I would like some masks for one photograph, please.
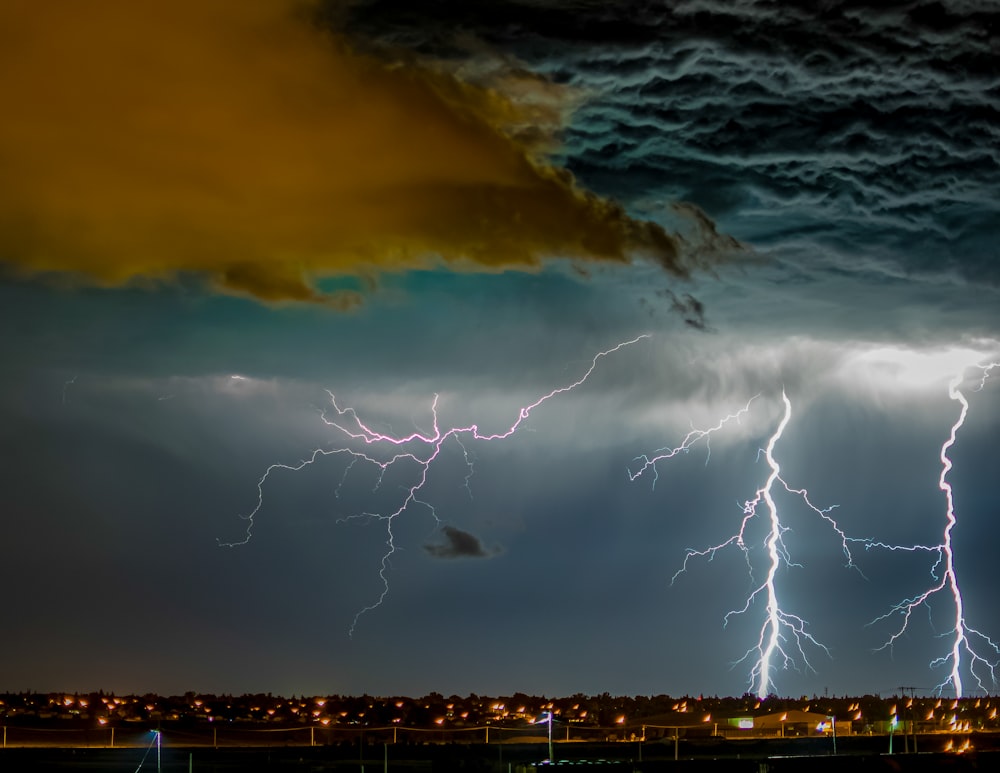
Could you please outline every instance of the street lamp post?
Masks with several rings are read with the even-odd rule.
[[[549,709],[542,720],[537,719],[531,720],[530,724],[534,725],[539,723],[539,721],[545,721],[548,725],[547,733],[548,757],[550,763],[554,760],[552,732],[553,720],[553,712]]]
[[[550,762],[554,762],[552,734],[553,717],[553,713],[550,709],[548,712],[548,754]]]
[[[553,712],[549,709],[541,721],[546,722],[548,726],[547,731],[548,757],[550,763],[554,760],[553,749],[552,731],[553,717]],[[536,724],[540,721],[536,719],[531,721],[531,724]]]
[[[154,730],[156,744],[157,750],[157,773],[161,773],[161,744],[162,734],[160,730]]]

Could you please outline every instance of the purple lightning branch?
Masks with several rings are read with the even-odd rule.
[[[883,543],[871,543],[870,547],[878,547],[890,550],[924,551],[934,555],[935,559],[930,572],[936,583],[918,595],[900,601],[885,614],[873,620],[872,624],[897,616],[901,618],[900,626],[878,650],[891,649],[897,640],[906,632],[913,613],[922,608],[929,608],[931,599],[941,593],[949,593],[954,607],[954,624],[950,631],[951,645],[949,653],[931,661],[931,667],[949,667],[948,677],[935,688],[939,693],[951,686],[957,699],[963,697],[962,664],[963,654],[968,656],[967,673],[971,675],[981,690],[989,692],[985,679],[986,675],[994,687],[997,683],[997,669],[1000,665],[1000,646],[986,634],[970,626],[965,619],[964,601],[956,571],[952,535],[957,522],[953,489],[947,478],[953,464],[949,454],[968,415],[969,402],[960,389],[964,379],[964,369],[950,381],[948,388],[949,397],[960,404],[959,414],[940,450],[941,471],[937,487],[944,493],[946,522],[941,543],[937,545],[896,546]],[[1000,366],[1000,361],[979,367],[983,372],[976,391],[981,390],[993,369]],[[987,656],[982,655],[983,648],[991,654]]]
[[[416,464],[416,474],[413,482],[403,487],[403,495],[397,506],[389,512],[377,513],[367,512],[349,516],[345,520],[352,518],[371,518],[385,522],[387,548],[381,559],[379,572],[382,588],[376,600],[356,612],[349,629],[352,635],[362,615],[379,607],[390,592],[389,573],[392,557],[396,550],[393,522],[415,505],[423,505],[437,521],[434,505],[420,498],[431,469],[448,440],[453,440],[459,445],[468,471],[464,482],[467,489],[474,468],[465,444],[471,441],[496,441],[509,438],[526,422],[534,410],[553,398],[578,388],[585,383],[604,358],[651,336],[643,334],[594,355],[584,373],[572,382],[547,392],[525,406],[518,408],[516,418],[501,430],[493,432],[482,431],[478,424],[443,429],[439,424],[438,407],[439,396],[435,394],[431,404],[432,427],[430,432],[416,431],[402,436],[380,432],[359,417],[353,408],[340,408],[333,393],[328,391],[331,407],[320,416],[325,424],[362,446],[390,450],[388,458],[379,459],[374,455],[347,447],[331,449],[317,448],[304,460],[296,464],[275,463],[268,467],[257,483],[257,503],[250,513],[240,517],[247,522],[244,538],[233,542],[220,542],[221,546],[232,547],[247,544],[252,537],[256,517],[263,506],[265,484],[272,472],[277,470],[298,471],[326,456],[347,454],[350,458],[341,479],[341,486],[356,463],[365,463],[376,466],[379,484],[386,472],[402,461]]]
[[[848,567],[855,568],[849,544],[860,540],[847,537],[830,513],[834,507],[822,509],[813,504],[806,489],[791,488],[782,477],[774,451],[791,419],[791,402],[782,390],[783,416],[763,451],[770,472],[765,482],[743,506],[743,516],[736,532],[722,542],[700,550],[688,549],[681,567],[673,576],[672,581],[687,570],[690,560],[700,558],[713,559],[718,552],[733,547],[742,552],[755,587],[741,608],[732,610],[723,617],[726,625],[733,615],[747,614],[758,599],[763,599],[766,611],[757,640],[736,663],[753,660],[749,683],[760,698],[766,698],[772,691],[774,669],[798,668],[799,659],[807,669],[813,670],[805,650],[811,646],[829,654],[829,650],[810,633],[804,619],[783,609],[779,600],[777,573],[782,566],[794,566],[784,541],[784,535],[788,528],[782,522],[773,491],[779,485],[787,492],[798,496],[810,510],[827,523],[839,537]],[[633,481],[649,469],[656,471],[656,462],[669,459],[689,450],[693,443],[708,438],[731,421],[737,421],[749,411],[754,398],[739,411],[726,417],[708,430],[691,430],[678,447],[660,449],[651,456],[644,455],[635,458],[642,463],[637,470],[627,472]],[[755,581],[756,569],[748,537],[749,527],[759,517],[766,517],[767,533],[763,546],[766,557],[764,579]],[[761,515],[762,503],[767,516]]]

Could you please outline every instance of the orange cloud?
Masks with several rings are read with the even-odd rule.
[[[568,174],[535,158],[544,140],[524,128],[538,118],[538,104],[467,83],[429,66],[393,63],[353,50],[348,42],[311,24],[308,6],[288,0],[135,2],[131,0],[6,0],[0,7],[0,82],[4,117],[0,124],[0,258],[27,273],[67,272],[109,285],[195,272],[223,291],[245,293],[267,301],[300,300],[352,305],[357,296],[323,296],[314,283],[325,275],[364,275],[445,264],[463,270],[531,269],[550,256],[621,262],[641,253],[681,276],[690,268],[677,239],[655,224],[629,218],[619,205],[581,190]]]

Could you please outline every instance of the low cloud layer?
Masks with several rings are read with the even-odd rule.
[[[555,91],[531,75],[506,74],[501,91],[463,82],[443,69],[358,52],[344,37],[319,25],[312,6],[290,1],[200,3],[190,0],[149,5],[117,0],[86,4],[9,2],[0,7],[0,66],[6,115],[0,127],[0,164],[5,171],[0,197],[0,259],[26,273],[68,272],[106,285],[165,280],[188,274],[204,277],[216,288],[269,301],[321,301],[349,307],[361,300],[355,291],[326,295],[316,284],[324,276],[351,275],[371,279],[380,272],[446,264],[460,270],[532,269],[549,256],[619,262],[643,255],[683,278],[707,256],[684,250],[683,240],[656,224],[630,218],[620,205],[582,190],[568,173],[539,159],[551,145],[555,106],[547,111],[545,132],[530,131]]]

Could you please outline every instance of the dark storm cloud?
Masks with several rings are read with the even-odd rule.
[[[697,38],[722,41],[759,51],[785,50],[796,56],[846,54],[868,47],[874,54],[915,53],[928,44],[935,48],[924,55],[937,67],[991,72],[995,67],[991,47],[999,34],[995,25],[1000,12],[993,3],[975,0],[947,4],[914,0],[881,4],[873,9],[854,2],[833,1],[820,4],[806,0],[759,0],[654,2],[631,0],[610,4],[594,0],[481,0],[474,5],[460,0],[358,0],[348,4],[346,15],[348,28],[378,38],[404,39],[413,47],[459,50],[462,33],[471,33],[490,42],[515,47],[521,52],[553,45],[589,47],[594,42],[624,47]],[[339,0],[327,0],[323,5],[340,23],[344,3]]]
[[[604,89],[603,99],[585,105],[567,141],[570,168],[589,183],[627,199],[619,181],[637,174],[661,195],[695,200],[752,243],[763,246],[798,238],[847,254],[864,251],[911,272],[952,272],[995,284],[999,279],[994,238],[998,206],[992,193],[1000,173],[996,138],[1000,132],[996,79],[977,69],[946,69],[923,51],[950,46],[926,40],[912,51],[892,50],[874,34],[854,40],[823,37],[808,54],[793,47],[799,38],[788,31],[787,38],[772,38],[770,50],[753,51],[730,39],[700,40],[610,52],[589,63],[576,81]],[[682,188],[667,181],[687,180]],[[621,77],[631,66],[636,75]]]
[[[444,538],[444,542],[426,544],[422,547],[428,554],[436,558],[448,559],[465,558],[488,558],[496,555],[500,552],[500,548],[486,549],[479,538],[470,533],[446,524],[441,530]]]
[[[995,53],[1000,42],[1000,11],[993,2],[895,2],[872,9],[848,2],[829,3],[695,0],[679,3],[555,1],[474,3],[449,2],[405,3],[378,1],[354,6],[354,24],[372,36],[399,37],[443,54],[458,47],[457,28],[521,58],[533,68],[588,94],[564,136],[565,163],[585,184],[641,208],[653,201],[692,200],[752,245],[769,246],[795,239],[849,256],[863,250],[887,272],[956,276],[996,285],[1000,280],[995,231],[1000,209],[995,193],[1000,174],[1000,71]]]

